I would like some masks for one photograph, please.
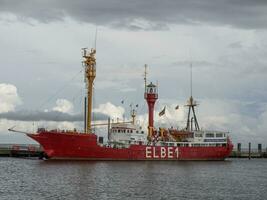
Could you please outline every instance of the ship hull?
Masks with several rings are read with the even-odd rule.
[[[233,148],[232,144],[229,140],[226,146],[188,147],[165,146],[135,145],[130,145],[126,148],[112,147],[104,146],[97,143],[97,136],[93,134],[64,133],[63,133],[43,132],[45,133],[31,134],[26,134],[39,143],[42,147],[46,158],[50,159],[71,160],[223,160],[230,155]]]

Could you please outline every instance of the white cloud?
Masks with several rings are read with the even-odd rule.
[[[255,144],[259,143],[263,143],[263,144],[267,142],[267,136],[266,132],[267,128],[267,105],[260,105],[252,106],[250,102],[241,102],[233,100],[222,99],[201,99],[199,107],[196,108],[196,113],[199,124],[201,129],[208,130],[229,131],[231,137],[235,143],[239,142],[246,143],[251,142]],[[182,128],[184,128],[186,124],[187,111],[187,107],[181,106],[184,104],[180,104],[179,110],[175,110],[174,108],[176,104],[170,103],[175,101],[170,101],[166,103],[164,102],[166,106],[166,112],[164,116],[160,117],[158,115],[159,112],[164,106],[163,102],[158,104],[160,104],[159,108],[155,112],[155,125],[158,126],[158,125],[168,127],[172,126]],[[256,112],[257,106],[262,110],[260,114],[255,116],[253,114]],[[143,114],[145,115],[139,116],[139,119],[147,121],[147,114]],[[250,107],[247,111],[249,105]]]
[[[16,127],[13,129],[33,133],[37,131],[37,128],[41,128],[40,127],[48,129],[48,130],[53,129],[72,130],[75,128],[79,130],[82,130],[83,127],[81,122],[70,122],[62,121],[64,122],[45,121],[33,122],[29,121],[25,122],[26,121],[15,121],[11,120],[1,119],[0,122],[0,132],[1,134],[5,134],[8,133],[8,129],[11,127]]]
[[[43,127],[49,130],[55,129],[66,130],[74,130],[75,127],[78,130],[82,131],[82,127],[80,123],[78,122],[65,122],[67,121],[59,122],[46,121],[43,121],[36,123],[36,129],[38,125],[38,127]]]
[[[267,142],[267,108],[266,104],[261,105],[248,102],[242,102],[234,100],[222,99],[203,99],[199,101],[200,105],[196,109],[196,114],[201,129],[208,130],[226,131],[230,132],[230,136],[235,144],[239,142],[243,143],[246,146],[249,141],[256,148],[257,143],[262,143],[264,146]],[[188,108],[184,106],[185,102],[177,102],[176,100],[166,99],[157,102],[154,114],[154,123],[155,127],[163,127],[167,128],[172,127],[185,128],[187,116]],[[145,128],[147,127],[148,119],[148,113],[137,115],[137,121],[141,122],[140,124]],[[159,117],[158,113],[162,110],[166,104],[166,110],[165,115]],[[175,110],[176,104],[179,104],[179,109]],[[255,116],[255,112],[261,113]]]
[[[154,117],[154,126],[157,127],[170,127],[172,126],[178,128],[183,128],[185,127],[186,109],[183,105],[182,102],[177,102],[176,100],[172,100],[162,99],[163,100],[158,100],[158,101],[155,106]],[[148,113],[138,114],[137,112],[137,122],[139,122],[142,127],[145,128],[148,126]],[[159,112],[165,107],[163,106],[166,106],[165,115],[161,116],[159,116]],[[145,103],[145,112],[149,112],[147,110],[147,106]],[[175,108],[178,104],[180,108],[176,110]]]
[[[139,102],[143,97],[143,66],[146,62],[150,68],[148,78],[159,81],[160,88],[160,98],[183,98],[188,94],[189,82],[188,60],[193,61],[194,93],[198,98],[218,98],[203,101],[198,109],[199,122],[201,127],[216,129],[224,129],[229,130],[236,140],[248,140],[256,138],[266,141],[267,120],[263,111],[259,112],[255,110],[245,114],[240,111],[246,101],[255,101],[263,104],[266,100],[266,83],[266,51],[267,37],[266,30],[244,30],[227,26],[212,26],[208,24],[200,26],[190,25],[170,25],[170,31],[142,31],[132,32],[128,30],[115,29],[104,26],[99,28],[97,47],[97,77],[95,83],[97,102],[117,102],[122,99],[122,92],[127,92],[127,98]],[[41,23],[37,22],[26,24],[11,15],[7,20],[1,21],[0,42],[5,48],[0,49],[2,57],[2,64],[0,77],[3,82],[11,82],[20,86],[20,94],[24,102],[24,108],[36,108],[35,103],[46,97],[51,95],[51,84],[56,88],[66,83],[66,79],[73,76],[73,72],[77,70],[81,61],[80,48],[87,44],[91,47],[94,43],[95,26],[91,24],[78,23],[74,20],[57,21],[50,23]],[[158,113],[163,106],[158,107],[155,113],[155,121],[171,125],[179,124],[179,127],[184,127],[186,116],[185,108],[181,106],[179,110],[175,112],[172,108],[173,101],[168,103],[166,116],[159,118]],[[107,113],[114,118],[123,116],[123,110],[113,104],[109,107],[107,103],[98,107],[99,112]],[[18,104],[8,100],[3,101],[0,91],[0,113],[4,109],[13,111]],[[61,98],[73,96],[76,86],[64,91]],[[69,112],[72,108],[56,104],[55,109],[61,112]],[[144,123],[147,119],[147,114],[143,114],[137,118]],[[229,48],[229,44],[235,44],[236,48]],[[20,76],[14,76],[14,71],[18,72]],[[78,85],[76,81],[72,81],[73,85]],[[19,30],[21,37],[16,37]],[[240,103],[229,100],[236,99]],[[55,47],[54,40],[58,41]],[[81,75],[80,86],[83,80]],[[23,66],[20,70],[17,66]],[[39,81],[35,82],[37,76]],[[6,106],[5,102],[9,102]]]
[[[102,113],[109,116],[113,119],[118,119],[116,118],[122,119],[125,112],[125,109],[124,108],[120,106],[116,106],[109,102],[108,102],[104,104],[100,104],[98,108],[94,109],[94,112],[97,112]]]
[[[200,127],[207,130],[214,130],[229,131],[234,143],[241,142],[245,145],[250,141],[255,148],[257,143],[262,143],[264,146],[267,141],[267,136],[266,132],[267,128],[267,105],[261,105],[261,114],[255,117],[256,116],[249,115],[249,111],[246,115],[243,110],[247,105],[237,101],[213,99],[204,99],[200,101],[200,105],[196,111]],[[154,115],[155,123],[155,127],[175,127],[184,128],[186,124],[187,111],[187,107],[184,107],[182,102],[178,102],[179,106],[178,110],[174,110],[177,100],[167,100],[158,102]],[[2,119],[0,122],[0,134],[5,137],[6,141],[8,141],[7,134],[2,133],[7,133],[7,129],[15,125],[17,129],[31,132],[36,131],[37,127],[44,127],[48,129],[57,129],[55,128],[72,130],[76,128],[82,132],[83,126],[82,122],[49,122],[41,121],[37,123],[6,120]],[[93,111],[105,114],[114,119],[118,118],[122,119],[125,113],[125,109],[121,106],[117,106],[109,102],[102,104]],[[144,129],[147,127],[148,115],[147,113],[137,114],[137,120]],[[158,114],[164,106],[166,104],[166,114],[160,118]],[[106,134],[107,130],[96,131],[102,136]],[[17,141],[28,141],[19,136]],[[15,138],[15,135],[10,138]],[[127,122],[130,119],[126,119]]]
[[[179,105],[179,109],[177,110],[174,108],[178,105],[173,103],[162,104],[161,102],[161,106],[158,107],[158,110],[155,111],[155,121],[158,125],[163,126],[167,126],[171,127],[171,126],[175,127],[184,128],[185,125],[186,111],[185,107],[181,104]],[[166,104],[166,106],[165,115],[161,116],[159,116],[159,112],[163,109]]]
[[[25,135],[20,133],[10,132],[7,130],[12,127],[16,130],[32,133],[35,133],[37,130],[37,128],[41,127],[45,128],[49,130],[54,129],[68,130],[72,130],[75,128],[79,131],[83,131],[83,125],[79,122],[57,122],[47,121],[33,122],[27,121],[29,122],[21,121],[15,121],[11,120],[1,119],[0,122],[0,139],[1,143],[17,143],[21,144],[26,143],[35,143],[35,141],[34,141]]]
[[[65,99],[57,99],[56,104],[56,106],[51,109],[54,111],[56,111],[66,113],[72,113],[73,109],[73,104],[69,101]]]
[[[19,95],[18,95],[16,86],[15,86],[11,84],[1,83],[0,86],[0,113],[11,111],[14,111],[16,106],[20,104],[21,102]]]
[[[267,144],[267,107],[265,104],[264,108],[265,108],[262,114],[258,116],[260,117],[259,118],[254,120],[256,125],[256,127],[252,126],[252,129],[255,134],[256,134],[256,138],[259,142],[260,143],[263,139]]]

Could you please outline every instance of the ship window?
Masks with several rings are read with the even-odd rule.
[[[131,133],[134,131],[130,130]]]
[[[125,130],[122,131],[125,133]]]
[[[221,133],[216,133],[216,137],[223,137],[223,134]]]
[[[212,133],[206,133],[206,137],[211,137],[209,138],[214,137],[214,134]]]
[[[120,133],[120,130],[118,130],[118,133]]]
[[[144,131],[141,131],[142,134],[144,134]]]
[[[198,135],[196,132],[195,137],[202,137],[203,135],[198,133]]]
[[[136,133],[139,133],[137,129]]]

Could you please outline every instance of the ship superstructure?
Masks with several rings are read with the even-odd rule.
[[[27,133],[27,135],[42,145],[44,152],[44,157],[48,159],[64,159],[87,160],[223,160],[229,155],[232,150],[233,146],[229,138],[228,133],[224,132],[205,131],[200,129],[196,117],[194,108],[196,104],[191,95],[188,104],[189,110],[186,128],[181,130],[170,128],[155,127],[154,122],[154,109],[155,103],[158,98],[158,93],[157,86],[151,82],[147,84],[146,76],[147,72],[145,70],[145,90],[144,97],[147,102],[148,108],[148,123],[147,128],[142,128],[136,121],[136,111],[132,109],[131,114],[132,120],[128,122],[112,122],[108,121],[107,141],[92,132],[92,127],[96,125],[92,123],[92,109],[93,83],[96,76],[96,60],[95,56],[96,52],[93,48],[89,53],[85,48],[83,52],[86,84],[87,88],[87,103],[85,106],[85,128],[84,132],[78,132],[75,130],[70,131],[66,130],[52,130],[38,129],[37,133]],[[193,117],[189,117],[192,109]]]

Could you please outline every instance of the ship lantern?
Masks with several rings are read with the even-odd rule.
[[[146,94],[157,95],[157,89],[156,85],[154,85],[151,81],[149,85],[147,85],[146,90]]]
[[[155,103],[158,98],[157,86],[155,85],[151,82],[150,84],[146,85],[145,94],[144,96],[147,102],[148,106],[148,123],[149,135],[151,138],[153,130],[154,126],[154,107]]]

